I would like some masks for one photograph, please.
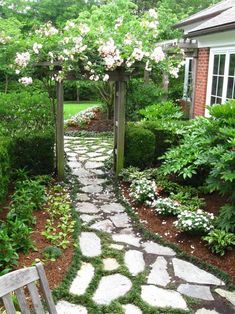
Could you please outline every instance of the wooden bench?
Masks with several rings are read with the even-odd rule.
[[[33,305],[35,314],[45,314],[38,290],[36,286],[35,281],[39,281],[47,304],[48,310],[50,314],[57,314],[57,312],[52,296],[46,276],[42,263],[37,263],[36,266],[17,270],[0,277],[0,297],[2,300],[7,313],[8,314],[15,314],[16,310],[11,297],[11,292],[15,292],[16,297],[22,314],[30,314],[30,310],[28,305],[24,291],[25,285],[28,289],[32,300]]]

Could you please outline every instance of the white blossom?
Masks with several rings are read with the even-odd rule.
[[[33,50],[35,54],[39,54],[40,50],[41,48],[42,50],[42,44],[34,43],[33,46]]]
[[[90,30],[89,26],[86,24],[80,24],[79,27],[80,30],[82,35],[83,35],[87,34]]]
[[[165,55],[162,48],[160,47],[156,47],[151,55],[151,59],[155,61],[157,63],[163,61],[165,59]]]
[[[148,12],[151,18],[152,17],[156,19],[158,19],[158,14],[155,9],[150,9]]]
[[[25,52],[23,53],[16,53],[15,63],[20,67],[25,68],[28,64],[30,61],[30,56],[29,52]]]
[[[134,48],[134,50],[132,54],[132,57],[138,61],[141,61],[143,58],[145,54],[144,53],[140,48]]]
[[[21,84],[22,84],[26,86],[30,85],[34,82],[33,81],[31,77],[23,77],[18,80]]]
[[[108,81],[109,79],[109,75],[107,74],[106,73],[103,77],[103,81]]]
[[[115,28],[116,31],[122,24],[123,22],[123,17],[119,17],[115,22],[116,23],[114,28]]]

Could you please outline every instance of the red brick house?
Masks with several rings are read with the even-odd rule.
[[[183,30],[185,38],[196,41],[198,50],[196,56],[186,59],[186,65],[184,89],[184,99],[191,101],[191,107],[192,116],[205,115],[209,115],[205,105],[221,104],[225,103],[228,99],[235,99],[235,0],[224,0],[215,5],[210,7],[191,16],[175,25],[175,27]]]

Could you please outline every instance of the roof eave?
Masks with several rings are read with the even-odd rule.
[[[235,30],[235,22],[226,24],[222,25],[219,25],[217,26],[204,29],[190,32],[189,33],[185,35],[185,37],[190,38],[199,37],[197,36],[207,35],[215,33],[218,33],[230,30]]]
[[[183,28],[185,26],[189,26],[187,25],[193,24],[197,22],[200,22],[214,17],[220,14],[228,9],[229,8],[227,8],[210,14],[208,14],[202,17],[198,17],[193,19],[187,20],[185,20],[176,24],[175,24],[171,27],[176,28]]]

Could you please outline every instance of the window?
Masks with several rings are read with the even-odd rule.
[[[235,48],[224,48],[222,49],[211,49],[209,69],[208,85],[207,98],[207,104],[211,105],[216,104],[221,104],[225,103],[228,99],[235,99]]]
[[[184,87],[183,98],[186,100],[191,101],[192,99],[192,81],[193,63],[193,58],[186,58],[185,71],[184,83]]]

